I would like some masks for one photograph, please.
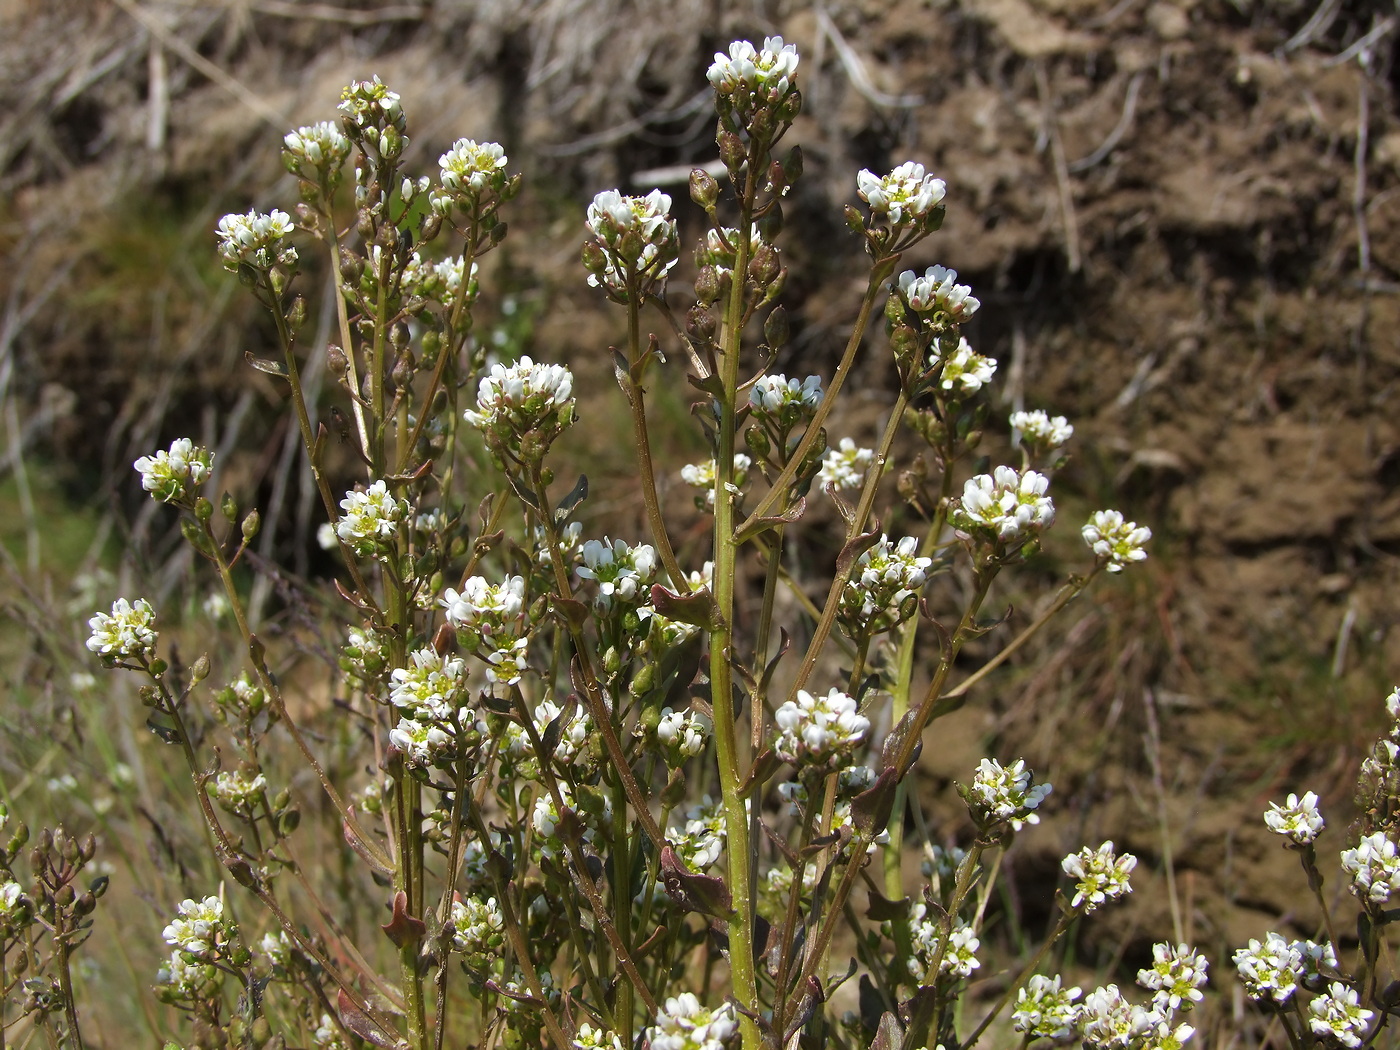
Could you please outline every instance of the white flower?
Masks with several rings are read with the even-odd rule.
[[[1337,960],[1332,944],[1328,942],[1317,943],[1310,940],[1292,941],[1291,946],[1298,954],[1300,961],[1299,965],[1303,981],[1311,987],[1320,987],[1320,978],[1336,974]]]
[[[858,713],[855,699],[833,687],[825,697],[817,697],[804,690],[799,690],[795,701],[787,701],[775,712],[775,723],[780,731],[773,748],[780,759],[793,764],[818,766],[834,763],[857,746],[871,727],[869,720]]]
[[[346,1050],[347,1045],[341,1037],[341,1030],[329,1013],[323,1013],[320,1018],[319,1023],[313,1034],[313,1044],[320,1050]]]
[[[666,759],[669,766],[678,768],[686,760],[700,753],[706,745],[712,730],[712,723],[705,715],[694,711],[677,712],[668,707],[663,707],[656,731],[658,741],[666,751]]]
[[[573,422],[575,403],[572,396],[572,374],[568,368],[560,365],[537,364],[527,355],[512,365],[494,364],[489,375],[483,376],[479,383],[476,409],[463,412],[466,422],[484,433],[493,451],[504,451],[519,457],[523,438],[530,435],[541,456],[551,442]]]
[[[585,247],[585,265],[591,270],[587,281],[591,287],[600,287],[625,302],[630,274],[652,283],[663,279],[679,259],[679,242],[676,224],[669,214],[671,198],[657,188],[644,196],[627,196],[614,189],[598,193],[588,208],[587,225],[594,236],[596,248]]]
[[[572,1050],[625,1050],[621,1038],[618,1034],[602,1029],[594,1029],[589,1023],[585,1022],[580,1025],[572,1042]]]
[[[415,251],[403,269],[402,284],[405,295],[438,302],[451,311],[461,293],[465,261],[461,255],[434,262],[425,260]],[[479,265],[473,261],[467,284],[466,306],[470,306],[476,296]]]
[[[461,592],[448,588],[439,603],[446,609],[447,622],[457,630],[465,648],[486,662],[488,680],[516,684],[526,666],[525,651],[528,645],[527,611],[524,604],[525,582],[522,576],[510,576],[500,584],[491,584],[484,577],[474,576],[465,581]]]
[[[561,725],[558,740],[551,758],[565,764],[571,763],[593,733],[593,723],[587,711],[577,707],[567,723]],[[563,708],[552,699],[545,699],[533,710],[533,720],[537,734],[543,739],[548,726],[563,714]],[[514,755],[525,755],[529,746],[528,734],[521,733],[518,738],[512,738],[511,749]]]
[[[334,122],[324,121],[289,132],[284,138],[283,159],[285,165],[292,174],[311,182],[317,182],[340,169],[350,152],[351,143]]]
[[[412,767],[419,768],[430,767],[453,752],[454,741],[450,726],[439,722],[421,721],[405,717],[388,734],[389,744],[404,753],[405,761]]]
[[[548,790],[542,790],[536,798],[532,814],[532,826],[537,834],[537,844],[542,856],[552,859],[558,858],[566,853],[566,849],[556,832],[561,817]],[[558,787],[563,804],[576,813],[580,820],[589,821],[591,815],[578,809],[575,805],[572,792],[567,783],[560,781]],[[591,823],[586,825],[582,837],[585,843],[593,843],[598,835]],[[610,821],[612,812],[609,796],[604,794],[602,820],[606,823]]]
[[[843,628],[852,637],[871,636],[892,629],[915,612],[911,602],[923,589],[932,558],[917,556],[918,540],[914,537],[903,537],[896,544],[883,534],[878,542],[861,554],[841,595],[838,615]]]
[[[1097,988],[1086,997],[1078,1012],[1076,1026],[1086,1046],[1099,1050],[1136,1050],[1146,1038],[1155,1031],[1161,1018],[1153,1012],[1124,1000],[1116,985],[1111,984],[1106,987]]]
[[[217,980],[219,971],[212,963],[189,959],[185,951],[177,948],[158,970],[157,985],[170,989],[177,997],[194,998],[209,982]]]
[[[1169,1013],[1180,1008],[1188,1009],[1204,997],[1200,989],[1207,979],[1208,960],[1184,943],[1174,947],[1166,942],[1153,945],[1153,964],[1151,968],[1138,971],[1138,984],[1154,992],[1153,1003],[1162,1012]]]
[[[178,917],[165,927],[163,934],[164,940],[184,952],[199,956],[204,956],[214,951],[227,935],[223,914],[223,901],[217,896],[209,896],[200,901],[187,899],[178,906]]]
[[[1034,974],[1018,992],[1016,1006],[1012,1014],[1013,1024],[1016,1031],[1025,1033],[1032,1038],[1045,1038],[1058,1041],[1067,1038],[1072,1032],[1077,1009],[1074,1004],[1081,994],[1079,986],[1062,989],[1059,975],[1052,978]]]
[[[184,437],[174,441],[168,451],[158,451],[151,456],[141,456],[132,465],[142,476],[142,487],[156,499],[166,503],[176,502],[188,496],[206,481],[211,472],[213,453]]]
[[[910,975],[922,986],[932,986],[940,975],[950,975],[956,978],[967,978],[980,964],[975,955],[980,943],[972,928],[961,921],[952,929],[943,948],[937,974],[929,972],[943,936],[941,920],[921,918],[912,928],[911,955],[907,964]]]
[[[612,541],[605,537],[603,541],[591,540],[584,542],[582,550],[583,565],[575,569],[579,577],[596,581],[598,588],[598,604],[605,609],[615,598],[629,602],[640,599],[644,602],[649,595],[646,587],[655,579],[657,568],[657,556],[653,547],[646,544],[630,546],[623,540]]]
[[[780,35],[765,38],[761,49],[757,49],[747,39],[730,43],[728,55],[716,53],[706,77],[720,95],[756,94],[760,92],[769,97],[780,98],[788,93],[799,61],[796,46],[785,43]],[[742,104],[742,97],[735,102]]]
[[[658,1011],[655,1022],[647,1031],[650,1050],[719,1050],[735,1031],[737,1026],[733,1004],[726,1003],[713,1010],[702,1007],[694,994],[688,992],[668,999]]]
[[[249,812],[258,804],[267,785],[265,776],[260,773],[252,777],[238,772],[220,772],[214,779],[212,793],[223,804],[236,811]]]
[[[256,269],[265,270],[276,264],[290,265],[296,261],[297,254],[294,248],[282,245],[282,241],[294,228],[289,214],[275,209],[269,213],[262,213],[252,210],[245,214],[231,213],[223,216],[216,227],[219,240],[218,251],[225,269],[236,272],[240,265],[248,265]]]
[[[1263,943],[1255,939],[1249,941],[1248,947],[1236,950],[1232,956],[1247,995],[1256,1000],[1269,999],[1276,1003],[1286,1002],[1299,985],[1302,975],[1302,956],[1297,943],[1291,943],[1277,933],[1269,932]]]
[[[975,530],[994,534],[999,540],[1018,543],[1048,527],[1055,520],[1052,499],[1045,495],[1049,479],[1035,471],[1017,472],[1013,467],[997,466],[993,475],[982,474],[969,479],[965,484],[962,498],[954,509],[952,519],[957,528],[969,531]]]
[[[960,395],[975,393],[991,381],[998,367],[996,360],[977,353],[964,337],[960,337],[957,348],[944,360],[938,383],[945,391],[955,391]],[[930,364],[936,366],[938,362],[938,350],[935,346],[930,359]]]
[[[1107,560],[1108,572],[1121,572],[1124,566],[1130,563],[1145,560],[1148,554],[1141,548],[1152,536],[1150,529],[1132,522],[1125,522],[1123,515],[1115,510],[1096,511],[1082,530],[1083,537],[1098,558]]]
[[[1032,773],[1026,769],[1024,760],[1019,759],[1009,767],[1004,767],[996,760],[982,759],[972,784],[968,790],[968,800],[976,819],[986,827],[1008,822],[1014,830],[1020,830],[1024,824],[1039,824],[1039,815],[1033,812],[1052,790],[1050,784],[1032,785]]]
[[[88,620],[91,634],[86,643],[88,650],[113,660],[130,658],[147,659],[153,656],[157,640],[157,633],[154,629],[154,611],[147,600],[138,599],[130,603],[122,597],[112,604],[110,614],[97,613]]]
[[[456,196],[475,199],[488,189],[499,190],[504,183],[504,170],[508,162],[502,146],[493,142],[477,143],[474,139],[457,139],[450,150],[440,156],[440,180],[444,190]]]
[[[970,319],[980,306],[980,300],[972,296],[970,286],[956,284],[957,271],[940,265],[928,267],[923,276],[919,276],[912,270],[902,271],[897,280],[898,291],[908,308],[919,314],[928,315],[927,319],[936,325],[960,324]]]
[[[779,374],[770,374],[759,377],[752,386],[749,399],[755,416],[766,422],[770,421],[782,428],[792,427],[798,421],[810,418],[822,400],[822,384],[820,376],[810,375],[802,381]]]
[[[450,919],[454,928],[453,949],[468,956],[468,965],[475,968],[485,968],[497,956],[504,941],[504,919],[497,898],[493,896],[488,898],[473,897],[452,902]]]
[[[841,439],[837,448],[828,450],[823,457],[816,480],[819,487],[825,489],[828,485],[839,491],[861,486],[873,461],[873,449],[857,447],[853,439],[847,437]]]
[[[1024,443],[1041,452],[1047,452],[1061,447],[1072,437],[1074,429],[1063,415],[1051,417],[1043,410],[1013,412],[1010,417],[1010,425]]]
[[[423,717],[439,720],[449,718],[465,688],[467,673],[464,661],[445,655],[438,655],[431,647],[414,651],[409,655],[410,666],[392,670],[390,701],[414,717]]]
[[[719,230],[711,228],[706,231],[705,239],[697,249],[696,258],[697,267],[712,267],[720,279],[732,272],[736,261],[738,242],[738,229],[723,227]],[[748,258],[753,259],[764,241],[756,226],[751,229]]]
[[[1400,860],[1395,843],[1382,832],[1378,831],[1361,840],[1355,848],[1342,851],[1341,866],[1351,877],[1353,893],[1363,901],[1382,903],[1388,900],[1392,892],[1400,889]]]
[[[716,462],[712,459],[701,464],[686,464],[681,471],[681,478],[689,486],[704,491],[704,499],[707,507],[713,507],[716,475]],[[752,465],[752,458],[743,453],[735,453],[733,460],[733,484],[741,487],[747,482],[747,474]]]
[[[389,492],[385,481],[377,480],[366,490],[350,490],[340,504],[344,514],[336,524],[337,535],[360,557],[367,557],[383,551],[389,538],[395,534],[398,524],[410,510],[407,500],[396,500]]]
[[[881,177],[864,168],[857,176],[857,194],[869,205],[874,216],[885,216],[892,227],[912,224],[910,220],[916,221],[924,218],[943,201],[946,194],[945,181],[926,174],[923,164],[905,162],[894,169],[889,175]]]
[[[1317,807],[1318,797],[1314,792],[1306,792],[1301,798],[1290,792],[1283,807],[1271,802],[1264,818],[1270,830],[1289,839],[1298,846],[1313,842],[1324,827],[1324,821]]]
[[[1077,853],[1065,857],[1061,865],[1064,872],[1076,880],[1075,893],[1071,903],[1074,908],[1084,904],[1086,913],[1091,912],[1104,902],[1131,892],[1129,877],[1137,862],[1132,854],[1115,855],[1113,841],[1106,841],[1096,850],[1086,847]]]
[[[1328,991],[1318,996],[1309,1003],[1309,1027],[1316,1034],[1335,1039],[1343,1046],[1351,1048],[1361,1047],[1373,1011],[1360,1008],[1357,992],[1338,980],[1330,984]]]

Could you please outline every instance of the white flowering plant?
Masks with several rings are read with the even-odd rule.
[[[599,192],[581,218],[583,281],[625,314],[625,335],[609,363],[629,407],[644,535],[602,535],[588,515],[588,479],[556,479],[557,450],[584,415],[570,367],[528,357],[491,361],[473,334],[473,311],[492,294],[484,258],[501,244],[521,181],[500,145],[461,138],[441,157],[435,177],[404,171],[408,123],[398,96],[377,78],[345,89],[339,119],[288,133],[283,156],[302,198],[295,211],[227,215],[218,225],[218,255],[272,315],[281,354],[251,364],[285,386],[324,513],[323,546],[339,554],[332,692],[356,742],[348,762],[292,713],[274,642],[258,636],[241,584],[262,519],[229,494],[213,500],[214,457],[185,438],[135,463],[144,490],[179,514],[185,537],[222,585],[238,636],[238,667],[181,663],[160,636],[161,610],[123,597],[91,619],[88,647],[104,664],[142,676],[150,729],[179,753],[224,883],[177,905],[158,986],[201,1045],[677,1049],[815,1046],[973,1047],[1000,1017],[1031,1041],[1076,1035],[1092,1046],[1180,1046],[1207,967],[1187,944],[1163,945],[1141,981],[1153,1002],[1134,1007],[1111,985],[1086,995],[1038,969],[1079,918],[1128,893],[1135,859],[1107,843],[1065,857],[1058,913],[1043,943],[976,1019],[964,993],[982,966],[987,898],[1016,835],[1042,819],[1050,791],[1021,761],[981,760],[961,790],[973,830],[922,886],[905,878],[906,824],[921,789],[916,761],[927,730],[1099,576],[1141,562],[1150,531],[1105,510],[1084,527],[1084,562],[1044,611],[969,672],[998,575],[1034,555],[1056,516],[1050,489],[1072,426],[1043,412],[1015,416],[1024,461],[970,471],[997,366],[963,331],[982,305],[951,268],[903,269],[904,253],[940,229],[949,188],[917,162],[858,175],[846,219],[871,260],[859,310],[831,374],[784,375],[768,369],[787,341],[782,203],[803,171],[800,148],[780,148],[802,106],[796,47],[774,37],[733,43],[710,67],[725,182],[697,169],[689,193],[704,224],[688,306],[668,284],[681,256],[676,207],[668,193]],[[356,473],[341,479],[303,375],[308,308],[300,289],[305,251],[321,251],[335,275],[334,409]],[[316,833],[302,811],[326,813],[361,893],[384,908],[370,939],[326,908],[296,843]],[[874,441],[829,443],[827,426],[863,354],[890,353],[899,383]],[[646,393],[658,383],[682,381],[672,361],[687,369],[707,459],[659,470]],[[784,566],[812,515],[836,532],[816,594]],[[1376,909],[1392,885],[1393,844],[1367,839],[1346,863]],[[676,475],[702,493],[688,519],[668,511],[661,486]],[[836,1011],[831,996],[856,973],[871,991],[861,1016]],[[1337,1031],[1362,1008],[1337,990],[1314,1013]],[[1279,819],[1300,841],[1312,826],[1292,798]],[[270,756],[281,748],[306,769],[297,779]],[[908,455],[911,461],[892,500],[886,475]],[[353,165],[353,212],[337,192]],[[484,477],[492,493],[473,507],[465,500]],[[318,784],[323,807],[296,795]],[[869,330],[883,309],[885,341]]]

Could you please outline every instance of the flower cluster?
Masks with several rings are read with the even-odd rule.
[[[357,141],[372,161],[382,158],[389,160],[397,159],[407,141],[405,134],[407,123],[399,95],[386,87],[377,75],[370,80],[354,82],[343,90],[338,108],[343,116],[343,127],[353,140]]]
[[[679,239],[675,221],[669,214],[671,197],[657,189],[644,196],[627,196],[616,190],[603,191],[596,195],[587,211],[587,225],[594,238],[585,245],[583,256],[590,286],[602,288],[618,302],[629,302],[635,292],[654,292],[679,258]]]
[[[1160,1012],[1130,1003],[1121,993],[1115,984],[1094,989],[1078,1009],[1074,1025],[1085,1046],[1091,1050],[1177,1050],[1193,1035],[1192,1026],[1183,1024],[1173,1028],[1170,1017]]]
[[[1032,772],[1026,769],[1024,760],[1019,759],[1007,768],[994,760],[982,759],[972,782],[965,794],[974,819],[984,830],[1008,823],[1013,830],[1019,830],[1026,824],[1038,824],[1040,817],[1035,811],[1053,788],[1048,784],[1032,785]]]
[[[1036,455],[1042,455],[1062,447],[1073,435],[1074,429],[1063,415],[1051,417],[1043,410],[1013,412],[1009,418],[1010,425],[1023,445]]]
[[[800,422],[811,418],[822,399],[822,384],[820,376],[810,375],[804,380],[790,379],[780,373],[760,376],[751,387],[749,399],[754,415],[759,419],[785,431]]]
[[[1348,1048],[1360,1048],[1367,1033],[1368,1023],[1375,1012],[1361,1008],[1357,992],[1342,982],[1334,981],[1329,985],[1328,990],[1314,999],[1309,1005],[1309,1028],[1316,1034],[1331,1039]]]
[[[734,1004],[726,1003],[713,1010],[703,1007],[693,993],[683,993],[676,997],[668,998],[657,1014],[655,1022],[647,1031],[648,1044],[652,1050],[720,1050],[737,1029]]]
[[[731,274],[737,261],[739,230],[729,227],[709,228],[695,255],[697,268],[711,267],[719,279]],[[751,229],[748,258],[752,260],[764,242],[757,226]]]
[[[1052,978],[1034,974],[1018,992],[1016,1004],[1012,1015],[1013,1025],[1016,1031],[1025,1033],[1028,1038],[1044,1038],[1058,1041],[1066,1039],[1072,1032],[1078,1010],[1075,1004],[1082,994],[1079,987],[1062,988],[1059,975]]]
[[[601,1028],[595,1029],[588,1023],[584,1022],[579,1027],[571,1043],[572,1050],[625,1050],[620,1035]]]
[[[499,202],[507,184],[506,168],[508,160],[501,145],[493,142],[477,143],[474,139],[459,139],[439,158],[441,190],[433,193],[430,199],[432,210],[445,216],[455,208],[464,214],[480,214]]]
[[[561,724],[552,754],[547,757],[565,764],[571,764],[593,734],[593,723],[587,712],[576,708],[569,719]],[[562,716],[564,708],[553,699],[544,699],[533,709],[532,720],[536,734],[542,741],[550,725]],[[532,753],[530,738],[521,725],[512,725],[508,731],[507,750],[511,756],[520,759],[531,757]]]
[[[687,485],[702,491],[696,495],[697,506],[702,505],[707,508],[713,508],[715,498],[716,462],[712,459],[700,464],[686,464],[681,471],[681,478]],[[733,484],[737,487],[741,487],[747,482],[747,473],[752,465],[752,458],[743,453],[735,453],[733,460]]]
[[[1324,820],[1317,807],[1318,797],[1314,792],[1306,792],[1301,799],[1294,793],[1289,794],[1283,806],[1270,802],[1268,811],[1264,815],[1265,822],[1272,831],[1287,838],[1296,845],[1305,845],[1313,842],[1324,827]]]
[[[752,127],[759,122],[754,119],[757,114],[770,114],[785,122],[795,116],[797,93],[794,79],[799,60],[795,45],[785,43],[781,36],[765,37],[761,49],[744,39],[730,43],[728,54],[716,53],[706,76],[715,90],[717,110],[732,130],[738,130],[736,124]]]
[[[922,277],[912,270],[903,271],[897,278],[897,291],[905,306],[918,315],[933,329],[942,330],[969,320],[980,306],[980,300],[972,296],[970,286],[956,284],[957,271],[940,265],[935,265],[928,268]]]
[[[372,557],[388,552],[390,539],[396,532],[399,524],[410,511],[407,500],[396,499],[391,495],[384,480],[377,480],[367,489],[350,490],[340,504],[344,513],[336,523],[336,531],[339,538],[359,557]]]
[[[1082,530],[1083,537],[1098,558],[1107,562],[1108,572],[1119,573],[1127,564],[1145,560],[1147,555],[1142,545],[1152,538],[1150,529],[1124,520],[1122,513],[1114,510],[1096,511]]]
[[[559,365],[537,364],[527,355],[513,365],[495,364],[490,373],[480,379],[476,408],[464,411],[465,422],[483,432],[488,446],[497,455],[524,462],[540,462],[552,443],[574,420],[573,378],[569,368]]]
[[[1116,855],[1113,842],[1107,840],[1096,850],[1086,847],[1077,853],[1065,857],[1061,866],[1065,873],[1076,880],[1075,893],[1070,905],[1077,908],[1083,905],[1085,913],[1093,912],[1101,904],[1131,892],[1130,875],[1137,863],[1136,857],[1131,854]]]
[[[973,350],[966,338],[960,336],[957,347],[943,361],[938,376],[938,383],[941,388],[956,397],[974,394],[991,381],[998,367],[996,360],[980,354]],[[931,354],[930,363],[934,368],[938,367],[941,350],[936,344]]]
[[[470,970],[487,970],[499,955],[504,939],[504,918],[496,897],[473,897],[452,902],[450,918],[453,926],[453,949],[467,956],[465,963]]]
[[[351,150],[351,142],[333,122],[324,121],[297,129],[284,136],[282,158],[287,171],[304,182],[332,187]]]
[[[658,566],[656,551],[648,544],[629,545],[621,539],[612,541],[605,537],[602,541],[588,540],[583,544],[582,553],[583,564],[575,570],[580,578],[595,581],[598,589],[597,602],[600,608],[609,608],[615,599],[625,602],[645,602],[649,596],[647,587],[655,580]]]
[[[841,595],[838,618],[844,630],[853,638],[867,638],[892,629],[917,612],[917,598],[925,583],[932,558],[918,556],[918,540],[914,537],[903,537],[894,544],[884,534],[876,544],[861,554]]]
[[[142,475],[142,487],[156,499],[167,504],[184,501],[209,478],[212,467],[213,453],[201,446],[195,446],[190,439],[181,438],[174,441],[168,451],[158,451],[153,455],[139,457],[132,466]]]
[[[218,773],[213,780],[211,794],[222,804],[233,812],[250,815],[260,803],[267,786],[266,777],[260,773],[250,776],[241,772],[226,772]]]
[[[852,438],[841,438],[837,448],[828,450],[824,455],[816,479],[818,486],[824,489],[829,486],[838,491],[856,488],[862,485],[874,458],[873,450],[857,446]]]
[[[890,174],[882,177],[864,168],[857,176],[857,193],[868,204],[874,217],[884,220],[891,228],[910,227],[920,230],[946,196],[946,182],[926,173],[923,164],[906,162],[896,167]]]
[[[557,831],[561,816],[549,791],[541,791],[536,798],[532,814],[532,826],[537,834],[537,844],[542,856],[552,860],[567,854],[566,846]],[[557,786],[564,806],[574,811],[580,819],[587,820],[589,816],[576,807],[573,791],[566,782],[561,781]],[[605,824],[611,822],[612,812],[610,798],[604,794],[602,801],[601,821]],[[584,843],[591,844],[597,839],[597,830],[589,823],[583,828],[582,839]]]
[[[722,804],[707,794],[699,803],[686,810],[684,824],[678,827],[673,825],[667,830],[667,841],[691,871],[702,873],[717,862],[722,852],[726,834]]]
[[[1182,1008],[1189,1009],[1203,998],[1201,987],[1206,983],[1208,964],[1205,957],[1186,944],[1172,945],[1159,942],[1153,946],[1153,966],[1140,970],[1137,979],[1141,986],[1154,992],[1153,1004],[1164,1013]]]
[[[236,932],[236,928],[224,918],[223,902],[219,896],[208,896],[201,901],[187,899],[178,906],[178,916],[162,930],[164,940],[181,952],[203,959],[215,958]]]
[[[952,930],[943,944],[941,958],[938,949],[943,939],[942,922],[936,918],[923,918],[912,929],[911,955],[907,964],[910,974],[920,986],[932,986],[939,976],[948,975],[956,979],[969,977],[973,970],[981,966],[975,954],[981,944],[972,927],[960,922]],[[938,973],[931,972],[936,957],[938,961]]]
[[[484,577],[474,576],[465,581],[461,591],[448,588],[440,602],[446,610],[446,619],[456,630],[465,648],[486,662],[488,680],[516,684],[527,665],[525,655],[528,644],[527,612],[524,602],[525,587],[523,576],[510,576],[500,584],[491,584]]]
[[[1400,856],[1395,843],[1381,830],[1362,839],[1355,848],[1344,850],[1341,855],[1341,867],[1351,878],[1352,891],[1361,901],[1379,904],[1389,900],[1392,893],[1400,889]]]
[[[665,753],[667,765],[672,768],[678,768],[687,760],[699,754],[705,747],[713,728],[710,718],[696,711],[675,712],[669,707],[664,707],[656,729],[656,736]]]
[[[1020,544],[1034,537],[1054,522],[1053,501],[1045,495],[1049,480],[1043,475],[1031,470],[1020,473],[1010,466],[997,466],[993,475],[978,475],[966,481],[962,497],[953,510],[951,520],[958,529],[1009,544]]]
[[[833,834],[848,826],[855,833],[852,809],[856,797],[874,785],[877,775],[872,767],[865,765],[851,765],[840,769],[837,775],[836,790],[830,828]],[[788,781],[778,785],[779,796],[788,803],[793,815],[802,815],[809,800],[808,788],[800,781]],[[878,847],[886,845],[890,839],[888,829],[881,828],[871,840],[866,852],[873,853]],[[841,849],[840,858],[849,858],[850,851],[848,846]],[[822,803],[822,795],[818,795],[818,802]]]
[[[232,213],[224,215],[217,224],[218,252],[225,269],[236,272],[242,266],[248,266],[258,271],[268,271],[275,265],[291,266],[298,260],[295,248],[281,243],[294,227],[288,213],[275,209],[269,213],[262,213],[252,210],[245,214]]]
[[[109,662],[124,659],[146,660],[153,656],[157,640],[157,633],[154,629],[154,610],[144,598],[129,603],[124,597],[113,601],[109,615],[99,612],[89,619],[91,634],[86,643],[87,648]]]
[[[392,670],[390,678],[391,683],[390,702],[413,717],[422,716],[433,719],[446,719],[458,704],[465,690],[467,673],[463,660],[440,654],[430,648],[416,650],[409,655],[409,666]]]
[[[465,264],[463,257],[458,256],[435,262],[425,261],[418,252],[414,252],[403,270],[402,287],[406,296],[439,303],[448,310],[453,309],[461,292],[463,272]],[[466,305],[470,306],[477,296],[479,265],[473,262],[467,285]]]
[[[826,696],[818,697],[804,690],[798,691],[796,700],[786,701],[775,713],[775,723],[779,731],[773,749],[779,758],[794,765],[820,768],[837,764],[859,744],[870,728],[870,720],[858,713],[855,699],[833,687]]]

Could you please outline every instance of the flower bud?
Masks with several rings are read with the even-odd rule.
[[[306,318],[306,302],[303,296],[298,295],[293,301],[285,316],[288,325],[294,331],[302,327]]]
[[[607,257],[602,247],[596,241],[590,240],[584,244],[582,251],[582,261],[585,269],[594,274],[602,274],[607,268]]]
[[[195,517],[202,523],[208,523],[212,518],[214,511],[212,502],[205,497],[201,496],[196,499],[194,509]]]
[[[720,278],[716,268],[712,266],[704,266],[699,270],[695,282],[695,289],[697,297],[701,303],[708,304],[713,302],[720,296],[722,289]]]
[[[255,508],[243,520],[241,527],[241,533],[242,537],[245,542],[251,541],[257,534],[260,528],[260,514]]]
[[[778,273],[780,266],[777,250],[766,242],[760,245],[748,267],[748,274],[760,287],[764,287],[771,283]]]

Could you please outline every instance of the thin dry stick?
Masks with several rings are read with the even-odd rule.
[[[1081,255],[1078,229],[1069,172],[1059,131],[1048,80],[1042,63],[1038,62],[1034,65],[1037,88],[1042,107],[1044,129],[1049,141],[1059,198],[1067,260],[1070,272],[1077,273],[1081,267]]]
[[[1144,735],[1145,750],[1151,767],[1153,788],[1157,797],[1158,819],[1162,845],[1162,858],[1175,939],[1178,944],[1184,943],[1184,926],[1176,886],[1171,839],[1161,761],[1161,746],[1154,691],[1150,687],[1143,690],[1144,705],[1147,722],[1147,731]]]
[[[1067,170],[1073,174],[1093,168],[1106,158],[1118,145],[1132,124],[1141,85],[1146,75],[1146,71],[1138,71],[1129,82],[1121,114],[1118,122],[1098,148],[1085,157],[1068,165]]]

